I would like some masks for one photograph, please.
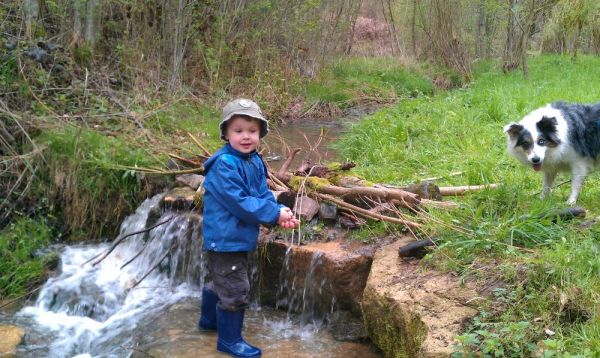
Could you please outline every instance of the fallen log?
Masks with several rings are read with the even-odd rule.
[[[560,220],[564,221],[569,220],[576,218],[585,218],[586,214],[586,210],[581,207],[571,207],[563,209],[552,210],[538,214],[539,215],[533,216],[537,219],[543,219],[550,218],[553,223],[555,223]],[[532,216],[524,215],[519,218],[523,220],[529,219]]]
[[[487,184],[485,185],[475,185],[459,186],[443,187],[439,187],[440,193],[443,196],[458,196],[463,195],[469,192],[482,190],[487,189],[493,189],[497,188],[500,184]]]
[[[439,201],[427,199],[421,199],[421,206],[426,207],[436,208],[443,209],[456,209],[460,207],[458,203],[451,201]]]
[[[321,178],[293,176],[288,183],[294,191],[298,192],[302,189],[307,187],[318,193],[326,194],[338,197],[344,200],[349,199],[355,199],[363,197],[368,197],[376,201],[388,201],[397,200],[400,205],[407,207],[412,207],[420,205],[420,199],[418,195],[399,189],[392,189],[384,187],[354,187],[348,188],[332,185],[327,179]]]
[[[317,187],[317,191],[321,193],[337,196],[343,199],[349,199],[363,197],[368,197],[375,200],[386,201],[397,200],[402,206],[415,206],[419,205],[421,200],[418,195],[403,190],[383,188],[367,187],[357,187],[347,188],[330,185],[326,185]]]
[[[394,217],[385,216],[351,204],[330,195],[320,193],[316,192],[309,192],[308,195],[316,198],[317,199],[325,200],[333,203],[337,205],[342,210],[348,210],[363,217],[397,224],[401,224],[405,225],[409,227],[418,229],[422,227],[422,225],[418,223],[403,219]]]

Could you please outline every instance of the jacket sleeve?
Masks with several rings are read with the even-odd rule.
[[[215,200],[230,211],[235,216],[239,219],[245,222],[257,225],[262,224],[276,224],[279,217],[280,206],[276,203],[273,195],[267,189],[266,193],[261,190],[260,196],[256,197],[250,195],[247,185],[239,174],[235,164],[222,157],[214,164],[212,169],[213,179],[205,183],[206,189],[214,193]],[[263,186],[266,187],[266,181]]]

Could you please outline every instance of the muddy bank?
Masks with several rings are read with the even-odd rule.
[[[381,248],[375,255],[368,280],[364,292],[361,305],[368,335],[376,346],[382,350],[385,356],[394,357],[447,357],[451,355],[455,342],[455,336],[461,334],[466,324],[477,312],[475,306],[469,303],[480,296],[474,284],[461,282],[460,278],[450,273],[438,272],[421,267],[418,260],[398,258],[398,248],[415,240],[407,236]]]

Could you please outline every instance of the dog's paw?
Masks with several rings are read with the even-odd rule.
[[[571,206],[575,205],[577,200],[576,198],[569,198],[566,203]]]

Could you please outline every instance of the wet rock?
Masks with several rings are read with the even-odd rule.
[[[408,185],[406,191],[413,193],[418,194],[420,198],[441,201],[442,197],[441,192],[438,186],[431,181],[424,181],[422,182]]]
[[[294,207],[294,211],[298,216],[307,221],[312,220],[315,215],[319,212],[319,204],[314,200],[306,196],[300,196],[296,202]]]
[[[339,217],[339,222],[342,228],[353,230],[358,228],[366,224],[366,220],[362,218],[347,215],[343,215]]]
[[[181,174],[183,175],[178,175],[175,180],[178,184],[192,188],[194,190],[198,190],[198,189],[202,184],[204,180],[204,176],[196,174]]]
[[[189,210],[195,208],[201,202],[200,198],[196,196],[196,191],[189,187],[179,187],[173,189],[167,193],[163,198],[160,203],[161,208],[165,209],[180,210]]]
[[[368,337],[363,320],[359,318],[347,311],[336,311],[331,315],[329,328],[334,338],[338,341],[364,341],[368,339]]]
[[[178,162],[171,158],[169,158],[166,163],[166,167],[170,170],[180,170],[185,169],[177,163]]]
[[[19,327],[11,325],[0,325],[0,357],[15,357],[16,348],[21,342],[24,334],[24,330]]]
[[[326,313],[331,312],[332,304],[335,310],[346,310],[352,312],[355,316],[360,316],[360,302],[369,273],[372,257],[343,246],[339,241],[325,242],[316,242],[301,246],[293,246],[287,258],[288,245],[284,242],[267,242],[261,241],[259,257],[269,257],[260,261],[260,295],[261,303],[287,309],[296,312],[305,308],[308,304],[313,310],[312,314],[323,317]],[[303,298],[313,296],[318,297],[319,302],[304,302]]]
[[[322,220],[326,221],[335,222],[337,218],[337,206],[334,204],[323,202],[321,202],[319,208],[319,218]]]
[[[296,196],[295,192],[289,191],[280,191],[282,192],[277,192],[276,197],[277,202],[286,206],[289,208],[293,208],[295,204]]]
[[[449,357],[453,351],[454,338],[463,331],[465,324],[477,313],[477,309],[467,306],[471,299],[480,296],[471,283],[462,284],[458,278],[445,273],[428,270],[422,270],[417,261],[408,261],[398,257],[398,249],[414,240],[410,238],[405,238],[383,247],[375,254],[369,279],[365,288],[361,305],[367,331],[373,343],[381,349],[386,357]]]

